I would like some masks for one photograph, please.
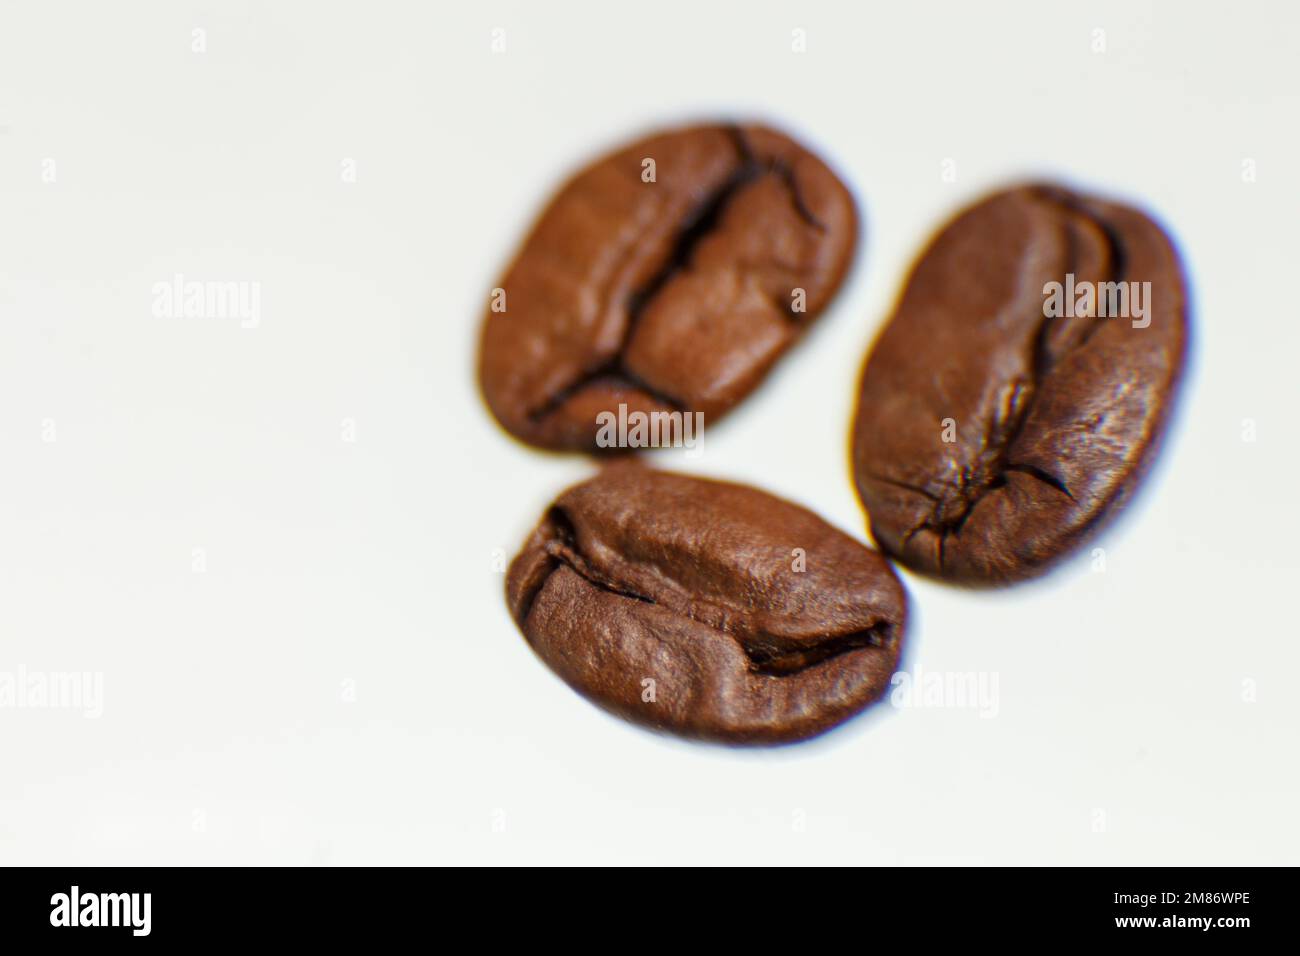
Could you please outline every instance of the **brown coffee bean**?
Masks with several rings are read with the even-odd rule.
[[[857,221],[850,193],[821,161],[784,135],[762,127],[703,126],[663,133],[633,144],[585,169],[563,188],[542,215],[493,296],[483,330],[478,372],[488,406],[506,429],[524,441],[547,448],[598,450],[598,414],[629,413],[701,413],[709,423],[746,396],[826,305],[842,281],[856,240]]]
[[[1186,290],[1179,258],[1169,239],[1151,219],[1131,208],[1039,184],[1000,192],[961,214],[940,233],[915,266],[892,318],[878,339],[863,374],[853,440],[855,477],[877,544],[913,569],[971,585],[1002,583],[1033,576],[1078,544],[1128,499],[1153,456],[1174,399],[1187,339]]]
[[[560,495],[509,569],[506,594],[511,612],[538,655],[576,690],[621,716],[657,729],[718,741],[776,743],[805,738],[837,725],[883,695],[898,662],[904,634],[907,599],[884,558],[800,507],[749,487],[650,470],[635,463],[620,463]]]

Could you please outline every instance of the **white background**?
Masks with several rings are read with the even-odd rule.
[[[648,3],[629,5],[294,3],[23,4],[3,2],[0,33],[0,670],[102,672],[103,717],[68,710],[0,708],[0,861],[22,863],[445,862],[1298,863],[1296,447],[1298,81],[1295,4],[976,4]],[[764,118],[814,145],[851,184],[867,230],[847,285],[813,333],[738,411],[708,433],[704,457],[655,456],[665,466],[748,481],[800,502],[865,540],[846,454],[856,372],[922,243],[965,202],[1022,176],[1054,176],[1152,209],[1180,241],[1194,286],[1194,346],[1183,404],[1146,493],[1103,538],[1104,573],[1086,549],[1040,583],[974,594],[906,575],[914,615],[905,667],[998,675],[998,710],[877,708],[813,744],[746,752],[659,738],[605,715],[569,690],[533,656],[506,613],[501,571],[552,496],[592,470],[587,459],[534,452],[508,439],[482,407],[472,369],[488,293],[551,189],[599,152],[658,126],[711,117]],[[174,276],[261,283],[261,323],[154,317],[152,287]],[[792,53],[792,30],[806,30],[807,53]],[[505,29],[506,52],[491,52],[492,29]]]

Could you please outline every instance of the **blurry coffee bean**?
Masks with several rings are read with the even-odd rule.
[[[508,432],[529,443],[551,449],[598,450],[598,415],[668,413],[701,413],[708,424],[747,395],[828,303],[842,281],[856,242],[857,222],[851,194],[822,161],[785,136],[764,127],[699,126],[648,137],[594,163],[564,186],[546,208],[490,299],[479,355],[480,384],[489,407]]]

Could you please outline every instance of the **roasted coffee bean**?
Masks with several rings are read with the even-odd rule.
[[[998,584],[1033,576],[1074,547],[1128,499],[1152,459],[1169,413],[1184,360],[1187,331],[1185,283],[1177,252],[1159,226],[1136,210],[1047,185],[1030,185],[996,194],[963,213],[946,227],[922,255],[863,372],[853,439],[855,479],[878,546],[913,569],[967,584]]]
[[[683,735],[728,742],[779,743],[814,736],[851,716],[884,694],[897,664],[904,634],[906,602],[902,588],[884,558],[802,508],[749,487],[650,470],[635,463],[620,463],[560,495],[510,567],[506,594],[511,612],[538,655],[574,689],[626,719]]]
[[[820,160],[787,137],[763,127],[706,126],[665,133],[632,144],[581,172],[551,201],[493,295],[484,326],[479,363],[480,384],[490,409],[509,432],[528,443],[552,449],[599,450],[597,415],[624,407],[629,415],[700,413],[708,424],[747,395],[827,304],[843,279],[856,239],[856,216],[850,193]]]

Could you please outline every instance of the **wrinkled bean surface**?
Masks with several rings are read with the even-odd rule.
[[[872,350],[863,374],[853,437],[854,475],[877,545],[915,570],[970,584],[995,584],[1034,576],[1075,546],[1128,499],[1149,464],[1165,425],[1184,358],[1187,329],[1185,283],[1176,250],[1157,224],[1139,211],[1051,186],[1033,185],[1000,192],[961,214],[940,233],[915,266],[893,316]],[[1047,317],[1048,283],[1066,283],[1068,273],[1075,283],[1150,283],[1145,316],[1102,316],[1098,294],[1092,313]]]
[[[810,737],[848,718],[884,694],[898,662],[905,628],[906,602],[900,583],[882,557],[801,507],[749,487],[650,470],[634,463],[620,463],[560,495],[508,570],[507,597],[511,612],[534,650],[561,678],[590,699],[630,720],[666,731],[719,741],[776,743]]]

